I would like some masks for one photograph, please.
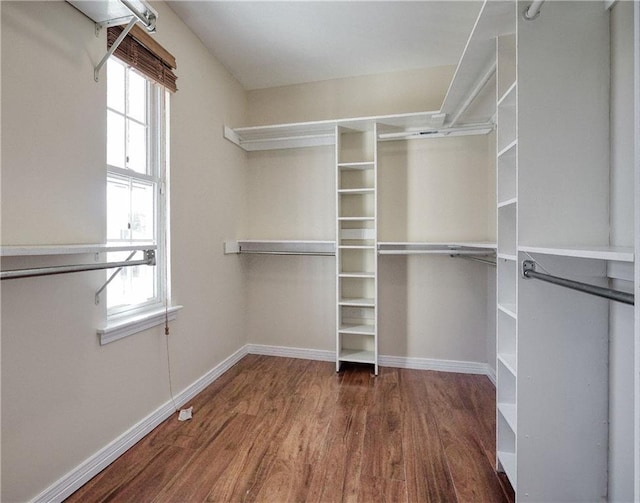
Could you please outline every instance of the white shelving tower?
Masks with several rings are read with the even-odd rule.
[[[497,128],[496,143],[498,243],[497,254],[497,310],[496,317],[497,337],[497,418],[497,469],[506,473],[514,489],[517,490],[516,464],[517,440],[517,313],[517,265],[518,194],[517,185],[517,89],[516,34],[498,36],[496,45],[497,55]],[[515,31],[515,2],[513,27]]]
[[[336,126],[336,297],[337,301],[336,322],[336,372],[343,362],[351,362],[373,364],[376,376],[378,372],[378,316],[377,229],[377,124],[371,123],[362,130]]]

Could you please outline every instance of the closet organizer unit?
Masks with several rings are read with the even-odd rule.
[[[335,145],[335,172],[327,165],[327,177],[335,176],[335,194],[336,206],[335,241],[267,241],[245,240],[225,243],[225,253],[316,254],[320,255],[335,254],[336,302],[335,354],[337,372],[344,362],[371,364],[378,374],[378,322],[379,312],[378,255],[438,254],[447,256],[492,255],[495,251],[495,243],[474,243],[378,242],[378,150],[380,142],[418,138],[434,138],[451,135],[488,134],[493,128],[492,123],[474,124],[461,123],[452,128],[443,124],[444,115],[438,111],[339,120],[240,128],[225,128],[225,137],[247,151],[311,147]]]
[[[610,14],[601,2],[546,2],[537,16],[526,18],[531,2],[485,2],[455,75],[469,76],[470,87],[484,75],[477,61],[496,66],[498,279],[497,284],[497,469],[506,473],[520,501],[596,501],[607,497],[609,460],[621,454],[608,450],[608,406],[610,301],[523,276],[524,261],[533,261],[537,271],[605,287],[634,261],[634,249],[611,246],[610,241],[610,195],[609,130]],[[616,309],[617,316],[630,317],[625,323],[633,327],[633,308],[624,313]],[[626,284],[631,292],[634,273],[629,273]],[[626,334],[632,351],[633,333]],[[485,56],[493,46],[494,58]]]

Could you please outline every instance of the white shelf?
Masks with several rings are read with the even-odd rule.
[[[338,220],[341,221],[347,222],[352,221],[350,222],[355,222],[362,221],[360,222],[374,221],[376,217],[338,217]]]
[[[375,250],[377,246],[373,245],[339,245],[339,249],[343,249],[362,250]]]
[[[371,272],[340,272],[338,276],[341,278],[375,278],[375,273]]]
[[[367,325],[359,324],[361,325],[351,324],[342,324],[339,329],[339,332],[344,334],[367,335],[367,336],[371,335],[375,335],[374,325]]]
[[[360,170],[373,169],[374,165],[374,161],[363,161],[359,162],[354,162],[338,163],[338,167],[341,169],[347,169]]]
[[[499,106],[505,101],[509,99],[511,93],[515,93],[515,90],[517,86],[517,82],[513,82],[509,87],[505,93],[500,97],[499,98],[497,104]]]
[[[498,203],[497,207],[500,208],[517,204],[517,197],[514,197],[507,200]]]
[[[497,155],[498,158],[505,157],[513,153],[515,153],[515,147],[517,146],[518,142],[517,138],[516,138],[499,151]]]
[[[223,136],[246,151],[254,151],[329,145],[335,145],[336,141],[335,134],[337,127],[360,131],[372,130],[374,124],[378,124],[379,131],[388,131],[393,132],[411,130],[418,128],[431,128],[434,121],[440,115],[439,111],[424,112],[355,118],[257,126],[233,128],[224,126]],[[339,167],[355,169],[368,169],[374,167],[372,162],[365,163],[340,163]]]
[[[82,254],[105,252],[116,252],[140,250],[153,250],[157,249],[157,245],[151,241],[146,243],[126,244],[82,244],[60,245],[27,245],[5,246],[0,247],[0,256],[6,257],[29,256],[48,256],[59,255]]]
[[[485,255],[494,253],[496,249],[496,243],[484,242],[451,242],[447,243],[441,242],[378,242],[378,254],[383,255],[442,254],[448,255],[455,254]]]
[[[517,319],[517,313],[515,304],[498,304],[497,306],[499,310],[514,319]]]
[[[224,246],[225,254],[280,254],[284,255],[288,254],[313,255],[335,255],[335,251],[336,245],[334,241],[308,240],[239,240],[237,241],[225,241]]]
[[[498,353],[498,359],[511,374],[515,377],[517,376],[517,359],[515,354],[505,353]]]
[[[375,307],[375,299],[371,298],[341,298],[338,303],[341,306],[364,307]]]
[[[495,62],[496,58],[496,37],[503,34],[515,32],[515,24],[514,7],[511,2],[497,2],[489,1],[484,3],[457,66],[455,73],[444,100],[441,111],[449,116],[455,114],[472,93],[481,79]],[[479,122],[491,120],[495,110],[490,108],[482,111],[481,116],[476,116],[472,118]]]
[[[363,195],[372,194],[376,193],[374,188],[358,188],[356,189],[339,189],[338,192],[341,195]]]
[[[561,247],[551,246],[547,247],[543,246],[519,246],[518,249],[521,252],[534,253],[558,256],[604,260],[624,262],[634,262],[634,251],[633,247],[597,246],[589,246],[581,247],[575,246]]]
[[[517,409],[515,404],[509,403],[498,403],[497,407],[499,411],[513,432],[516,433],[517,431]]]
[[[512,485],[514,490],[516,490],[516,456],[514,453],[502,451],[498,451],[497,456],[500,463],[504,469],[507,476]]]
[[[498,259],[501,259],[509,261],[513,261],[513,262],[517,261],[517,256],[515,255],[503,253],[498,253],[497,256]]]
[[[345,362],[364,363],[375,364],[375,356],[374,352],[369,350],[365,350],[345,349],[344,348],[340,351],[339,360]]]

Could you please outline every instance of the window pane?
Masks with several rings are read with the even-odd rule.
[[[113,112],[109,111],[107,113],[107,164],[121,168],[125,168],[125,123],[123,117]]]
[[[133,71],[129,71],[129,105],[128,116],[146,124],[146,99],[147,82],[145,78]]]
[[[140,173],[147,174],[147,146],[146,127],[136,123],[135,121],[128,120],[129,137],[128,154],[128,168]]]
[[[156,266],[136,266],[134,267],[124,267],[113,279],[109,284],[107,291],[107,308],[109,309],[121,306],[144,303],[152,300],[155,296],[156,289],[155,280],[155,274]],[[113,262],[126,260],[130,252],[120,252],[116,253],[107,253],[107,260]],[[139,260],[143,259],[143,252],[139,251],[129,260]]]
[[[131,235],[133,240],[154,240],[154,184],[141,182],[132,182],[131,207]]]
[[[107,62],[107,106],[120,112],[125,113],[125,69],[123,65],[116,61],[110,58]]]
[[[107,181],[107,240],[126,240],[130,239],[129,223],[130,205],[130,194],[128,182],[115,178],[109,177]]]

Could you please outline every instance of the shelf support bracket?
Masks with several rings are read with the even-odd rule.
[[[130,21],[116,40],[99,63],[98,63],[94,69],[94,79],[97,83],[99,80],[99,72],[106,62],[112,55],[118,47],[122,42],[129,32],[138,21],[137,17],[132,17]]]
[[[125,265],[120,266],[110,276],[104,284],[96,291],[95,298],[95,303],[97,306],[100,302],[100,295],[105,289],[112,280],[121,272]],[[146,265],[156,265],[155,252],[154,250],[145,250],[144,253],[145,257],[144,260]],[[138,251],[132,251],[129,255],[125,260],[124,263],[129,262]]]

